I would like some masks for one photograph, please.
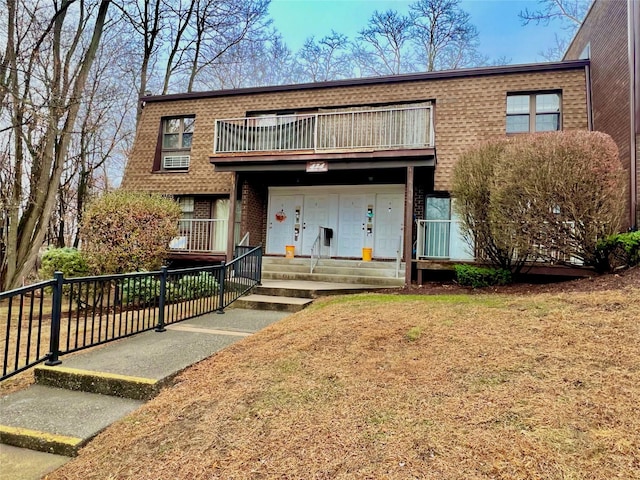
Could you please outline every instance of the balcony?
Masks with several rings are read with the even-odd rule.
[[[178,236],[171,240],[169,247],[172,252],[193,253],[212,253],[223,254],[226,252],[227,240],[227,219],[184,219],[179,221],[179,231]]]
[[[417,220],[416,259],[443,260],[454,260],[467,261],[474,260],[473,249],[466,241],[462,235],[460,222],[456,220]]]
[[[475,257],[473,252],[474,248],[470,246],[463,236],[461,222],[457,220],[417,220],[416,260],[425,260],[473,261]],[[569,249],[567,245],[559,246],[551,244],[541,244],[535,243],[533,247],[531,257],[534,262],[539,262],[542,257],[553,263],[560,263],[574,265],[582,265],[582,261],[573,255],[566,253]],[[574,222],[563,222],[568,227],[574,229]]]
[[[431,105],[421,105],[398,108],[382,108],[376,109],[322,112],[310,114],[280,115],[224,119],[216,120],[215,154],[226,154],[260,152],[308,152],[316,153],[358,150],[363,151],[417,149],[432,148],[434,144],[433,123],[433,113]]]

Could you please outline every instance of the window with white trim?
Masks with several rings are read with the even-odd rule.
[[[195,202],[194,197],[188,196],[183,197],[179,197],[178,202],[181,208],[182,213],[181,218],[185,220],[189,220],[194,218]]]
[[[162,126],[162,170],[187,170],[190,164],[190,155],[195,121],[195,117],[177,117],[164,119]]]
[[[194,219],[195,205],[195,201],[194,197],[188,196],[178,197],[177,200],[180,206],[181,210],[181,218],[179,222],[179,230],[181,235],[186,235],[191,231],[192,227],[192,220]]]
[[[532,94],[507,94],[506,117],[506,133],[522,133],[552,131],[561,130],[561,94],[556,92],[549,93],[543,92]]]

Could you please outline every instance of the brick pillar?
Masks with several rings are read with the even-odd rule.
[[[265,245],[266,241],[266,230],[265,226],[267,201],[266,196],[260,187],[250,180],[244,180],[242,186],[242,204],[241,227],[241,237],[248,231],[250,236],[250,245],[255,246],[260,244]]]

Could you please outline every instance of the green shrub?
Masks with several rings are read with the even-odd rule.
[[[612,235],[603,240],[599,241],[597,245],[597,250],[599,261],[597,268],[601,271],[607,271],[622,267],[630,267],[640,264],[640,230],[634,232],[620,233]]]
[[[149,304],[156,303],[160,293],[160,280],[155,277],[149,276],[147,277],[131,277],[124,280],[122,287],[122,303],[127,304],[133,303],[136,304]]]
[[[218,290],[218,283],[214,275],[209,272],[202,272],[192,275],[184,275],[176,279],[169,278],[166,285],[165,300],[168,303],[177,302],[196,299],[214,295]],[[122,303],[149,304],[157,303],[160,293],[160,279],[156,277],[133,277],[123,281],[122,292]]]
[[[43,254],[42,259],[41,266],[39,270],[40,277],[44,279],[52,279],[55,271],[61,271],[66,278],[73,277],[78,277],[88,275],[89,269],[86,261],[81,252],[74,248],[65,247],[63,248],[50,248]]]
[[[196,275],[185,275],[174,281],[167,281],[166,300],[168,302],[190,300],[214,295],[218,290],[218,283],[215,275],[209,272],[201,272]]]
[[[456,280],[460,285],[478,288],[496,285],[506,285],[512,281],[512,276],[510,271],[506,269],[500,269],[484,267],[479,267],[471,265],[454,265]]]
[[[155,270],[159,268],[167,254],[170,240],[177,235],[181,210],[178,203],[169,198],[160,195],[125,191],[115,191],[104,195],[93,202],[84,213],[82,227],[83,251],[92,273],[99,274],[125,273],[146,270]]]

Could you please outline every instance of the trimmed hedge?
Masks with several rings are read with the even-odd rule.
[[[505,285],[512,282],[512,275],[510,271],[506,269],[499,269],[487,267],[481,267],[470,265],[461,264],[454,266],[456,277],[456,281],[461,285],[466,286],[470,286],[474,288],[479,288],[496,285]]]

